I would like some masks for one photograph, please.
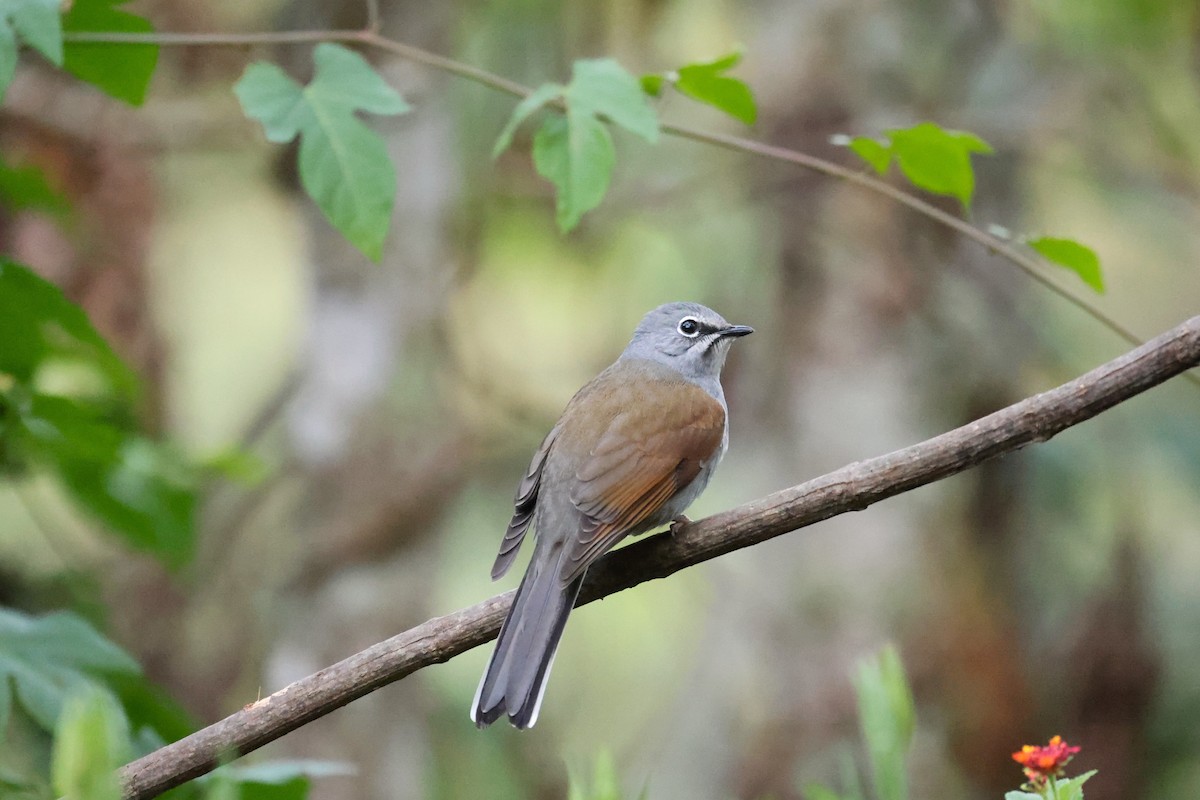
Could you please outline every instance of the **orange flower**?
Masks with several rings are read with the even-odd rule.
[[[1071,746],[1064,741],[1061,736],[1056,735],[1050,739],[1046,746],[1024,745],[1021,750],[1012,754],[1012,758],[1024,768],[1024,772],[1030,783],[1036,787],[1041,787],[1051,778],[1062,777],[1064,768],[1081,749],[1077,746]]]

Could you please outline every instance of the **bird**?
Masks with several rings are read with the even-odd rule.
[[[555,652],[589,566],[621,540],[675,522],[686,522],[683,512],[704,490],[728,446],[727,405],[719,378],[732,341],[754,332],[750,326],[729,324],[718,312],[697,303],[676,302],[658,306],[644,316],[620,357],[577,392],[536,451],[517,488],[513,512],[492,569],[493,581],[508,572],[528,531],[534,530],[533,552],[472,702],[471,718],[480,729],[506,715],[513,726],[523,730],[536,724]]]

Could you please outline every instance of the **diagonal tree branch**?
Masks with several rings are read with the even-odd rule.
[[[1121,357],[1059,387],[1024,400],[957,429],[893,453],[855,463],[815,479],[686,526],[674,536],[663,534],[649,537],[606,556],[589,571],[579,605],[843,513],[866,508],[876,502],[966,470],[986,460],[1045,440],[1193,367],[1200,364],[1200,319],[1199,315]],[[122,771],[127,799],[144,800],[213,769],[228,753],[245,754],[372,691],[430,665],[444,662],[495,637],[513,594],[509,592],[454,613],[434,619],[369,648],[263,698],[219,722],[130,763]]]

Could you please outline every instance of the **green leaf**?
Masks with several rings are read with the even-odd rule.
[[[1048,260],[1074,272],[1090,287],[1099,293],[1103,293],[1105,289],[1098,256],[1094,250],[1072,239],[1048,237],[1041,237],[1026,240],[1026,244]]]
[[[343,124],[313,128],[300,139],[299,169],[303,185],[337,228],[370,259],[380,261],[394,202],[396,187],[396,176],[382,140],[355,118],[347,118]]]
[[[93,407],[67,398],[33,394],[18,410],[18,442],[33,460],[41,460],[53,468],[75,500],[134,547],[157,555],[170,567],[177,568],[189,560],[194,549],[195,481],[191,468],[173,451],[107,422]]]
[[[8,373],[20,381],[29,382],[45,360],[53,356],[81,360],[92,365],[107,379],[112,389],[125,399],[131,400],[137,395],[137,378],[96,331],[82,310],[64,297],[60,289],[22,265],[0,258],[0,373]]]
[[[603,750],[596,758],[593,774],[592,797],[598,800],[620,800],[621,794],[615,764],[611,755],[607,750]]]
[[[129,753],[129,736],[122,713],[108,695],[92,690],[72,697],[64,708],[57,728],[51,770],[54,789],[59,795],[77,800],[122,800],[122,788],[117,771]]]
[[[713,106],[748,125],[754,124],[758,112],[752,92],[743,81],[722,74],[737,65],[741,59],[741,52],[736,52],[711,62],[689,65],[679,69],[675,86],[682,93],[696,100]]]
[[[660,73],[651,73],[640,76],[639,80],[642,90],[648,95],[654,97],[658,97],[662,94],[663,87],[666,81],[666,77]]]
[[[395,197],[396,176],[381,139],[354,115],[360,111],[389,116],[406,112],[410,107],[359,55],[341,45],[322,43],[314,50],[315,73],[311,83],[302,87],[272,64],[252,63],[234,88],[245,114],[260,121],[270,142],[286,142],[300,135],[299,169],[302,183],[332,224],[368,257],[379,261]]]
[[[301,87],[274,63],[256,62],[248,65],[234,89],[245,114],[256,119],[263,125],[265,138],[274,143],[285,143],[290,141],[311,122],[311,110],[307,105]]]
[[[77,502],[138,548],[157,554],[173,567],[184,563],[192,552],[194,536],[195,471],[173,452],[128,430],[128,419],[116,422],[103,404],[49,395],[31,389],[43,368],[59,360],[82,362],[104,378],[117,399],[128,405],[137,397],[137,378],[94,329],[81,309],[66,299],[58,288],[16,263],[0,260],[0,370],[16,383],[3,395],[3,463],[22,464],[39,461],[54,470]]]
[[[1089,779],[1096,774],[1097,770],[1092,770],[1070,779],[1059,779],[1054,782],[1055,796],[1055,800],[1083,800],[1084,795],[1082,785]]]
[[[621,800],[622,795],[614,761],[608,750],[603,750],[595,756],[591,786],[572,771],[569,772],[568,800]]]
[[[157,64],[158,46],[153,44],[69,42],[65,45],[63,67],[77,77],[98,87],[111,96],[136,106],[144,102],[149,83]],[[151,33],[154,29],[151,23],[143,17],[118,9],[128,0],[74,0],[62,21],[63,29],[69,32],[96,32]]]
[[[571,108],[565,117],[558,115],[550,116],[545,119],[534,137],[533,158],[538,173],[556,185],[557,191],[556,199],[557,221],[561,230],[568,231],[577,225],[582,215],[600,203],[607,189],[615,161],[615,153],[611,137],[607,129],[595,116],[577,111]]]
[[[251,452],[234,447],[230,447],[208,458],[204,459],[200,466],[206,470],[248,487],[259,485],[271,472],[264,460]]]
[[[577,225],[582,215],[599,204],[608,188],[615,160],[612,137],[604,121],[613,123],[651,142],[658,141],[657,117],[638,81],[611,59],[575,61],[571,83],[565,87],[545,84],[516,108],[494,149],[494,155],[508,146],[516,126],[538,109],[561,97],[566,108],[566,115],[551,115],[544,118],[534,138],[533,157],[537,172],[556,185],[556,216],[560,229],[566,233]]]
[[[880,175],[886,174],[892,158],[892,148],[874,139],[863,137],[855,137],[849,141],[849,148],[856,154],[865,161]]]
[[[881,800],[908,800],[908,787],[905,760],[915,727],[915,706],[903,667],[895,648],[889,644],[877,655],[861,663],[855,680],[861,729],[868,748],[872,773],[877,793]]]
[[[32,210],[48,212],[57,215],[62,215],[69,211],[69,205],[65,197],[50,186],[43,171],[36,166],[26,165],[14,167],[0,162],[0,203],[12,210]]]
[[[7,695],[6,702],[10,704],[13,696],[34,721],[47,731],[53,731],[66,696],[94,684],[97,678],[110,674],[138,674],[139,666],[127,654],[74,614],[61,612],[38,618],[0,607],[0,689]]]
[[[1043,795],[1019,790],[1013,790],[1005,793],[1005,800],[1044,800]]]
[[[1098,773],[1098,770],[1094,769],[1073,778],[1071,781],[1078,785],[1082,786],[1085,783],[1091,778]]]
[[[930,192],[957,197],[965,208],[969,208],[974,189],[974,174],[970,159],[971,153],[992,153],[992,148],[985,141],[970,133],[943,129],[935,124],[926,122],[910,128],[887,131],[891,144],[891,150],[904,174],[915,185]]]
[[[242,800],[305,800],[309,795],[311,787],[311,782],[308,778],[298,777],[285,782],[271,784],[249,783],[243,783],[239,785],[239,795]]]
[[[651,143],[657,142],[658,124],[656,112],[649,104],[638,80],[612,59],[578,60],[573,65],[573,77],[566,94],[568,109],[582,115],[606,116],[610,121]]]
[[[493,147],[492,157],[496,158],[510,146],[515,132],[522,122],[538,110],[554,100],[564,95],[566,91],[565,87],[552,83],[547,83],[537,88],[517,105]]]

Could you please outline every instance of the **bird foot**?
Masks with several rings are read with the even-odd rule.
[[[669,531],[672,536],[675,536],[681,532],[683,528],[693,523],[692,520],[684,514],[680,514],[670,523]]]

